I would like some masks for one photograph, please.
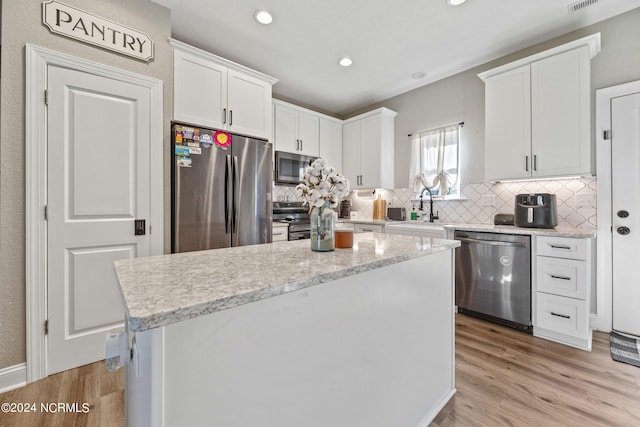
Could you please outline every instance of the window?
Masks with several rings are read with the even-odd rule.
[[[459,139],[462,123],[454,125],[432,129],[411,135],[411,143],[412,147],[410,169],[410,187],[419,194],[426,188],[431,190],[432,194],[441,198],[456,198],[460,197],[459,160]]]

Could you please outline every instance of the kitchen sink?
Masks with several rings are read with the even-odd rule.
[[[445,226],[449,224],[435,222],[434,223],[419,221],[412,221],[410,222],[399,222],[389,223],[385,225],[385,232],[389,234],[396,234],[422,237],[445,238],[446,234]]]

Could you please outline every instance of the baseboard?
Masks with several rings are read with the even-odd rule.
[[[0,394],[26,385],[26,363],[20,364],[1,369],[0,370]]]
[[[435,418],[446,405],[455,394],[458,391],[455,387],[450,390],[447,393],[434,409],[428,414],[419,422],[418,427],[428,427]]]

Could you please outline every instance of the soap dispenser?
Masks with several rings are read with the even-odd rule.
[[[415,209],[415,205],[412,205],[412,209],[411,216],[410,215],[411,220],[417,220],[417,213]]]

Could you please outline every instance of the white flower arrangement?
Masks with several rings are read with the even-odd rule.
[[[349,192],[349,181],[332,167],[327,165],[326,159],[318,158],[311,165],[306,168],[303,178],[303,183],[296,185],[296,196],[304,198],[309,205],[311,211],[316,207],[320,208],[328,201],[332,208],[337,208],[340,199],[347,196]]]

